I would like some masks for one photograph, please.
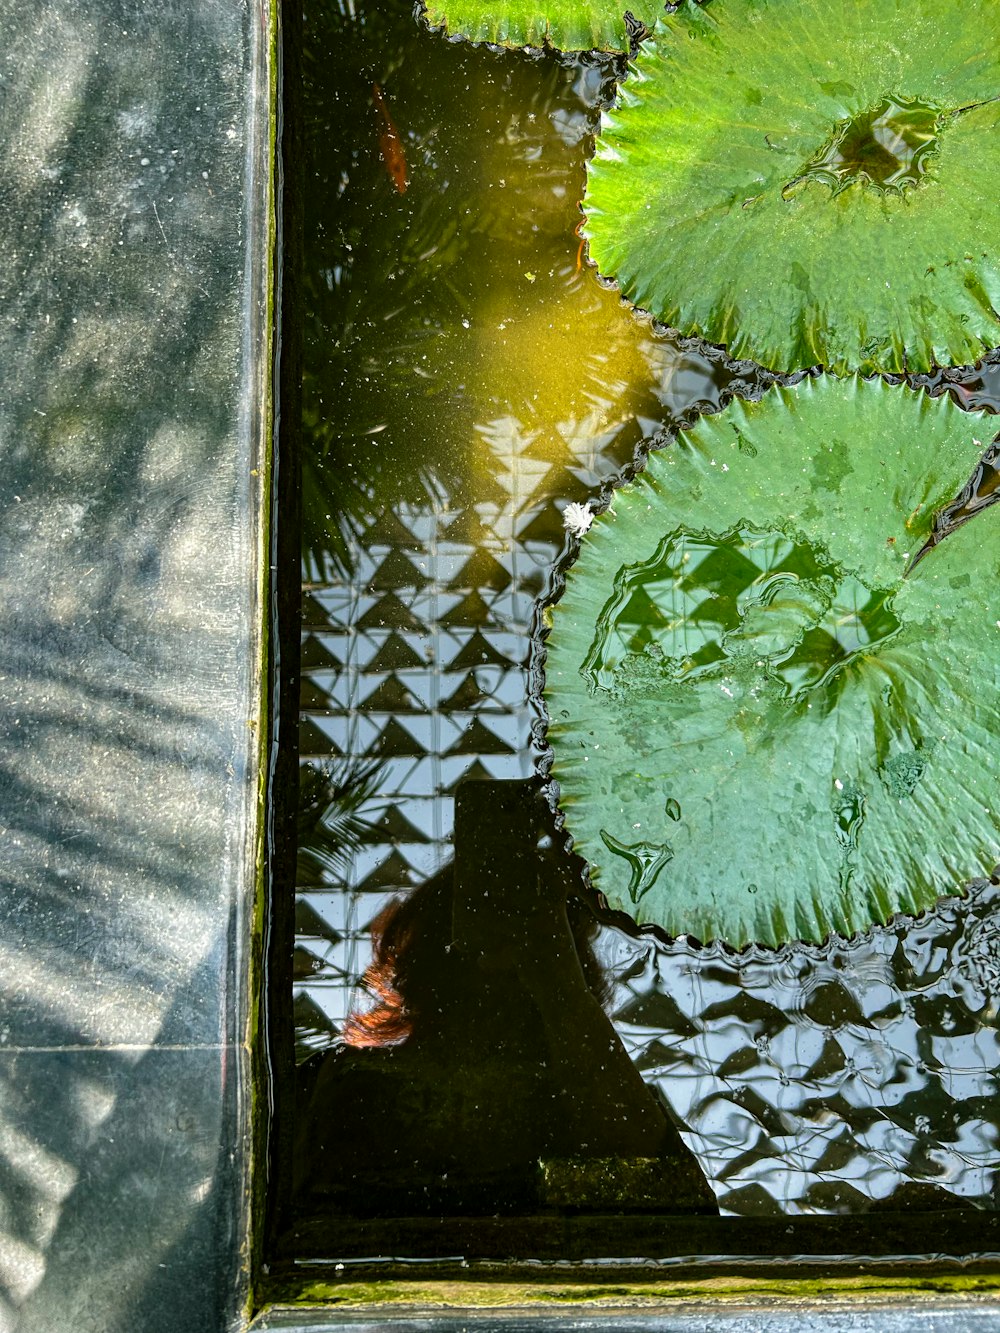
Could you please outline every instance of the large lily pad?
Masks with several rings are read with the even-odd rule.
[[[632,33],[654,24],[663,6],[655,0],[630,0],[631,23],[625,19],[626,8],[615,0],[426,0],[425,13],[428,24],[444,27],[450,35],[510,47],[552,47],[565,51],[593,50],[628,52]]]
[[[982,463],[985,420],[922,394],[878,381],[824,379],[769,391],[759,403],[735,403],[649,458],[646,469],[591,526],[551,617],[545,691],[554,766],[569,831],[611,905],[666,931],[741,946],[855,934],[900,912],[917,914],[1000,860],[997,776],[1000,675],[1000,506],[983,507],[964,523],[933,526]],[[936,536],[941,539],[914,565],[916,554]]]
[[[584,209],[591,254],[602,273],[616,278],[626,296],[664,322],[784,371],[820,363],[836,371],[926,369],[935,364],[969,364],[1000,341],[1000,212],[997,208],[1000,144],[1000,11],[994,0],[910,0],[905,4],[843,0],[723,0],[704,9],[688,3],[662,21],[654,41],[645,45],[615,109],[607,116],[590,169]]]

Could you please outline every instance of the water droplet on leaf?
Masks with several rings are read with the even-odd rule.
[[[640,841],[629,845],[621,842],[602,828],[599,834],[606,847],[614,854],[623,858],[629,865],[631,874],[627,892],[633,904],[637,905],[641,899],[652,887],[663,868],[674,856],[673,848],[667,843],[659,844]]]

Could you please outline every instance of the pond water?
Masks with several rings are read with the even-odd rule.
[[[295,1000],[299,1057],[331,1045],[359,998],[360,978],[371,958],[368,925],[397,892],[425,883],[451,856],[456,784],[469,777],[528,778],[543,759],[530,667],[533,614],[567,545],[564,508],[587,500],[681,419],[720,407],[731,393],[760,394],[772,377],[636,317],[588,266],[576,234],[587,156],[600,108],[613,94],[617,69],[611,59],[493,51],[447,40],[416,23],[407,4],[343,2],[306,15],[305,81],[306,173],[303,571],[304,601],[301,725],[304,800],[299,867]],[[1000,888],[987,885],[921,920],[877,930],[863,940],[740,955],[602,926],[596,952],[615,982],[610,1011],[631,1060],[668,1102],[725,1212],[751,1214],[861,1210],[907,1181],[936,1183],[967,1201],[993,1208],[1000,1151],[997,1014],[1000,997]],[[1000,411],[1000,366],[919,380],[964,405]]]

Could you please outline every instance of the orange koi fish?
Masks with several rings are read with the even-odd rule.
[[[408,170],[401,139],[396,126],[391,117],[380,85],[376,81],[373,85],[373,100],[379,125],[379,151],[388,175],[398,193],[405,193],[409,182]]]

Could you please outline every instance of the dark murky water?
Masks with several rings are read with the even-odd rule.
[[[609,61],[477,50],[419,29],[406,5],[344,7],[306,16],[307,212],[302,757],[313,802],[300,857],[296,1005],[301,1055],[332,1043],[354,1002],[369,957],[368,925],[394,893],[425,882],[451,854],[455,787],[464,777],[523,778],[535,769],[529,659],[532,612],[564,547],[563,508],[592,497],[649,442],[688,413],[716,410],[730,391],[760,392],[760,372],[668,335],[628,311],[581,260],[576,230],[590,135],[616,71]],[[1000,985],[1000,889],[989,886],[919,922],[880,930],[860,941],[739,957],[603,928],[598,953],[617,978],[612,1008],[618,1033],[640,1070],[670,1103],[725,1211],[848,1211],[889,1194],[902,1181],[929,1181],[990,1207],[1000,1157],[996,1017]],[[923,376],[929,392],[950,392],[962,406],[1000,408],[1000,369]],[[387,113],[406,163],[406,191],[379,155]],[[315,825],[328,775],[339,791],[339,822]]]

